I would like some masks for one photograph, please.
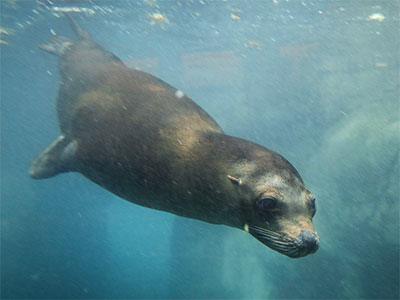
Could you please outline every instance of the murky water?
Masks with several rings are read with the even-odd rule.
[[[227,1],[13,1],[1,0],[1,298],[173,298],[309,299],[314,298],[399,298],[399,152],[399,1],[297,1],[291,0]],[[59,79],[57,58],[38,49],[37,45],[46,41],[54,34],[74,37],[61,12],[68,10],[81,26],[98,42],[121,58],[127,65],[147,71],[183,91],[214,117],[227,134],[243,137],[281,153],[298,169],[308,187],[317,197],[317,212],[314,223],[321,240],[319,252],[301,259],[290,259],[269,249],[247,234],[232,228],[208,224],[137,206],[118,198],[75,173],[64,174],[45,181],[33,181],[27,174],[34,157],[59,135],[55,106]]]

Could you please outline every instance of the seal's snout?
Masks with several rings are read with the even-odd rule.
[[[313,253],[317,251],[319,247],[319,240],[316,234],[308,230],[304,230],[300,233],[299,237],[299,241],[300,241],[299,245],[300,249],[308,254],[309,254]]]

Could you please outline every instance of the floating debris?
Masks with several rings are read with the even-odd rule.
[[[261,43],[259,41],[253,40],[249,40],[247,44],[245,44],[246,47],[250,49],[262,50]]]
[[[231,16],[232,20],[239,21],[240,23],[241,19],[240,16],[236,15],[232,13],[231,12]]]
[[[152,7],[158,7],[157,2],[157,0],[145,0],[144,3],[149,6]]]
[[[183,97],[184,95],[184,93],[182,91],[178,90],[175,92],[175,96],[179,99]]]
[[[95,11],[92,9],[87,8],[83,7],[63,7],[53,6],[52,9],[53,11],[58,12],[71,12],[82,13],[86,13],[91,15],[95,14]]]
[[[35,281],[38,281],[40,278],[41,274],[39,271],[38,273],[32,274],[30,276],[31,279]]]
[[[242,13],[242,10],[237,8],[232,8],[229,10],[233,13]]]
[[[383,14],[379,13],[374,13],[368,16],[368,20],[372,21],[376,21],[381,22],[386,18]]]
[[[2,27],[0,27],[0,35],[1,37],[4,33],[4,35],[8,35],[10,34],[8,30]],[[0,39],[0,44],[3,45],[8,45],[8,42],[2,39]]]
[[[9,35],[9,31],[6,29],[2,27],[0,27],[0,35],[5,34],[5,35]]]
[[[383,68],[388,67],[388,64],[383,62],[378,62],[374,65],[379,68]]]
[[[165,23],[169,23],[169,21],[166,16],[161,14],[162,13],[154,13],[150,15],[149,16],[152,25]]]

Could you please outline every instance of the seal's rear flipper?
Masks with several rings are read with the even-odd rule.
[[[72,140],[68,139],[64,136],[61,136],[54,142],[37,157],[33,163],[30,169],[30,176],[35,179],[42,179],[51,177],[63,172],[74,171],[76,163],[75,160],[75,154],[77,150],[78,145],[76,140]]]
[[[47,44],[39,45],[39,48],[50,53],[60,56],[64,54],[67,49],[75,43],[71,40],[65,37],[61,36],[54,36]],[[91,40],[89,35],[86,31],[82,30],[78,24],[76,22],[69,14],[66,13],[64,14],[68,20],[71,27],[74,32],[78,37],[81,40],[87,40],[85,41]]]
[[[45,51],[56,55],[59,56],[63,55],[68,48],[73,45],[73,41],[65,37],[59,36],[55,36],[48,42],[50,43],[39,45],[39,48]]]
[[[74,32],[78,37],[81,40],[90,40],[90,36],[89,35],[86,31],[82,30],[80,26],[78,24],[69,14],[65,13],[64,14],[68,20],[71,27]]]

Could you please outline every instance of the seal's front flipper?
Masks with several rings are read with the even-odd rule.
[[[65,136],[61,136],[54,142],[36,158],[31,167],[30,172],[30,176],[35,179],[42,179],[51,177],[63,172],[74,171],[76,163],[75,156],[78,146],[78,144],[76,140],[67,139]]]
[[[65,37],[61,36],[55,36],[46,44],[39,45],[39,48],[47,52],[54,54],[58,56],[62,56],[65,52],[68,49],[73,45],[73,41]]]

